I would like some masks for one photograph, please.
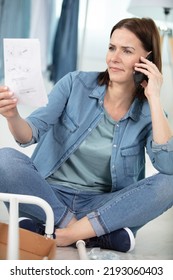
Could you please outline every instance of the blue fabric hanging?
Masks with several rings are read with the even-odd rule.
[[[53,45],[52,64],[50,68],[51,74],[49,79],[55,83],[66,74],[71,71],[76,70],[77,60],[77,56],[78,34],[78,22],[79,4],[79,0],[63,0],[62,9],[55,36],[54,44]]]
[[[31,6],[30,0],[0,0],[0,80],[4,77],[4,73],[3,52],[3,38],[27,38],[29,34],[30,22],[30,4]]]

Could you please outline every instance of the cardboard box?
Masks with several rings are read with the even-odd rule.
[[[36,233],[23,229],[19,228],[19,259],[22,260],[35,260],[50,259],[48,260],[54,259],[55,255],[56,247],[56,241],[53,239],[47,238]],[[1,260],[5,260],[7,259],[8,237],[8,225],[3,223],[0,223],[0,258]]]

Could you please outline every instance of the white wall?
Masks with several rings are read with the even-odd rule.
[[[129,4],[130,0],[123,0],[120,5],[119,0],[81,0],[80,3],[79,29],[80,36],[79,39],[79,55],[78,68],[82,70],[105,70],[105,56],[108,48],[110,32],[113,26],[121,19],[125,17],[131,17],[131,14],[126,11]],[[86,29],[83,27],[86,22]],[[88,8],[86,12],[87,4],[88,2]]]

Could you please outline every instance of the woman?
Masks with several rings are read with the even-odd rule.
[[[0,154],[0,191],[3,192],[35,195],[44,199],[51,205],[54,212],[55,222],[55,236],[58,246],[68,246],[80,239],[85,239],[88,247],[97,246],[103,248],[126,252],[134,248],[135,241],[134,237],[138,229],[161,214],[173,205],[173,134],[164,113],[160,100],[160,91],[162,83],[160,46],[159,34],[156,26],[152,19],[127,18],[116,24],[111,31],[109,47],[106,58],[107,69],[104,73],[78,71],[68,74],[57,83],[49,96],[49,102],[47,107],[37,109],[26,120],[22,119],[17,110],[17,100],[7,88],[2,86],[0,90],[0,113],[7,119],[10,130],[17,142],[22,146],[38,143],[31,159],[19,152],[9,148],[1,149]],[[28,217],[32,219],[20,226],[39,232],[45,220],[43,212],[34,205],[20,205],[20,216]],[[145,148],[158,174],[145,179]],[[145,78],[138,86],[134,81],[134,75],[135,71],[145,74]],[[152,53],[153,63],[145,58]]]

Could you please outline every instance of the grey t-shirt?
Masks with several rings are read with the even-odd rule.
[[[114,132],[116,122],[105,112],[104,116],[97,127],[96,127],[80,146],[60,168],[53,174],[47,179],[49,183],[55,184],[60,184],[77,189],[81,189],[91,191],[97,191],[106,192],[110,191],[112,183],[110,169],[110,162],[112,147],[112,143]]]

